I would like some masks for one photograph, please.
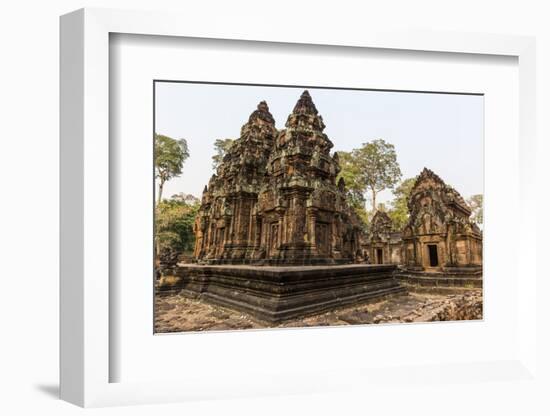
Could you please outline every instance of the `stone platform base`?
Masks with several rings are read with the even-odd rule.
[[[284,258],[266,259],[254,259],[238,258],[230,259],[232,258],[224,259],[204,259],[199,262],[193,264],[206,265],[249,265],[265,267],[266,266],[288,267],[299,266],[318,266],[349,265],[350,259],[343,258],[341,259],[332,259],[309,257],[310,258],[303,257],[299,258],[288,259]]]
[[[180,292],[184,295],[248,313],[257,319],[273,323],[328,311],[343,306],[359,303],[369,299],[379,298],[392,294],[406,292],[394,276],[396,265],[367,265],[297,266],[286,267],[233,265],[208,265],[178,264],[175,279],[168,284],[159,284],[159,291],[167,290]]]
[[[439,272],[430,272],[418,270],[400,269],[396,272],[396,277],[401,283],[422,288],[482,288],[482,267],[458,267],[456,268],[447,268],[443,271]]]

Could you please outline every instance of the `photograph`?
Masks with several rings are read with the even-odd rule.
[[[476,320],[483,320],[483,277],[484,95],[478,94],[332,88],[328,87],[239,84],[156,79],[153,84],[154,207],[154,333],[165,333],[338,326]]]
[[[548,1],[336,1],[234,1],[26,0],[2,3],[2,125],[3,211],[2,388],[0,416],[39,415],[90,416],[287,416],[442,415],[550,416],[550,281],[546,257],[550,249],[550,222],[547,217],[550,176],[550,31]]]

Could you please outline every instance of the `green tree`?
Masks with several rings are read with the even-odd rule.
[[[393,188],[402,176],[398,162],[394,146],[381,139],[378,139],[371,142],[365,143],[358,149],[352,150],[352,155],[355,160],[359,174],[359,183],[364,193],[370,192],[371,196],[371,206],[374,211],[377,206],[376,201],[376,197],[378,193],[384,190]]]
[[[472,214],[471,218],[477,225],[482,226],[483,224],[483,194],[477,194],[473,195],[466,201],[472,210]]]
[[[362,226],[366,232],[370,223],[370,217],[371,217],[367,211],[364,207],[362,207],[354,208],[355,213],[357,214],[362,223]]]
[[[155,134],[155,171],[158,182],[158,199],[157,204],[161,202],[164,185],[168,180],[181,175],[184,161],[189,157],[189,153],[187,143],[185,139],[181,139],[177,140],[160,134]]]
[[[365,209],[366,200],[364,196],[363,187],[361,181],[359,168],[354,157],[353,152],[338,151],[337,153],[341,170],[337,178],[337,182],[343,177],[346,187],[346,198],[349,205],[356,209]]]
[[[416,177],[412,178],[408,178],[402,181],[393,191],[394,197],[393,201],[391,203],[391,208],[388,212],[388,214],[392,220],[394,228],[397,230],[401,230],[406,224],[409,218],[409,215],[407,203],[410,193],[416,181]]]
[[[359,170],[354,158],[353,152],[338,151],[337,153],[341,170],[337,178],[337,182],[343,177],[345,184],[346,199],[348,204],[356,213],[366,227],[369,222],[369,216],[365,207],[366,205],[366,200],[362,189]]]
[[[192,204],[188,204],[183,201],[171,199],[162,201],[157,206],[155,220],[157,243],[157,249],[159,254],[165,250],[169,250],[177,252],[192,251],[194,247],[195,239],[193,228],[195,218],[201,204],[197,202]]]
[[[212,158],[213,162],[212,167],[215,172],[223,160],[223,158],[229,149],[232,145],[235,139],[227,138],[225,139],[216,139],[214,144],[215,154]]]

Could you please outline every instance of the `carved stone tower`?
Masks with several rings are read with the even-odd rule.
[[[224,157],[215,175],[213,175],[203,193],[201,207],[195,223],[196,242],[194,255],[196,259],[211,260],[226,260],[226,262],[240,262],[255,257],[259,248],[259,242],[257,238],[259,223],[257,219],[257,196],[266,174],[267,161],[277,133],[274,120],[265,101],[261,101],[250,116],[248,122],[242,126],[240,136],[232,145]]]
[[[196,261],[209,263],[300,264],[329,264],[363,261],[360,243],[361,223],[354,211],[346,204],[344,180],[336,184],[336,178],[340,169],[337,154],[329,154],[333,144],[323,131],[325,126],[308,92],[304,91],[288,118],[285,129],[279,132],[265,102],[261,102],[242,129],[240,137],[234,142],[204,191],[200,210],[195,223],[196,244],[194,254]]]
[[[270,263],[300,264],[354,262],[360,254],[359,234],[361,230],[359,220],[346,204],[343,181],[337,186],[336,177],[340,170],[337,154],[330,156],[330,150],[334,145],[324,132],[325,125],[314,104],[308,91],[304,91],[287,120],[284,130],[280,131],[268,162],[267,177],[262,187],[259,198],[259,212],[263,223],[261,240],[265,253],[265,259]]]

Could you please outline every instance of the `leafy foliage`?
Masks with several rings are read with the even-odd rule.
[[[180,252],[193,250],[195,239],[193,228],[196,215],[201,204],[197,202],[192,204],[188,204],[180,200],[175,200],[171,199],[162,201],[157,205],[155,218],[156,230],[156,234],[159,252],[166,250]]]
[[[341,170],[337,178],[337,182],[342,178],[344,179],[346,186],[346,194],[347,200],[351,207],[358,209],[365,209],[366,201],[360,181],[360,174],[357,163],[355,161],[353,152],[349,152],[339,151],[338,154]]]
[[[215,172],[223,160],[223,158],[229,149],[232,145],[235,139],[227,138],[225,139],[216,139],[214,146],[216,154],[212,158],[213,162],[212,167]]]
[[[482,226],[483,224],[483,194],[477,194],[472,196],[466,201],[472,210],[472,214],[471,218],[477,225]]]
[[[380,192],[386,189],[393,188],[400,179],[402,175],[398,162],[394,146],[381,139],[378,139],[371,142],[365,143],[358,149],[354,149],[352,153],[359,175],[358,180],[364,192],[371,192],[371,208],[377,207],[376,200],[376,195]]]
[[[354,156],[352,152],[338,151],[339,163],[341,170],[336,179],[337,183],[342,177],[346,185],[346,199],[349,205],[355,212],[362,221],[365,228],[365,230],[369,222],[369,214],[366,209],[366,200],[360,184],[359,177],[358,167],[354,160]]]
[[[391,208],[388,212],[388,214],[392,220],[394,228],[397,230],[402,230],[406,224],[409,218],[407,203],[410,193],[416,181],[416,177],[412,178],[408,178],[404,180],[397,186],[393,192],[394,196],[394,199],[391,203]]]
[[[384,189],[392,188],[398,182],[401,177],[401,173],[394,146],[380,139],[368,143],[364,143],[360,148],[354,149],[350,152],[339,151],[338,153],[341,170],[337,179],[343,178],[346,185],[348,203],[356,210],[361,217],[368,218],[369,216],[366,206],[366,194],[371,193],[371,213],[375,212],[376,202],[376,195]]]
[[[159,203],[162,199],[162,192],[165,182],[177,176],[181,175],[184,161],[189,157],[189,152],[187,143],[185,139],[181,139],[177,140],[160,134],[155,134],[155,175],[158,180],[159,186],[158,199]]]

